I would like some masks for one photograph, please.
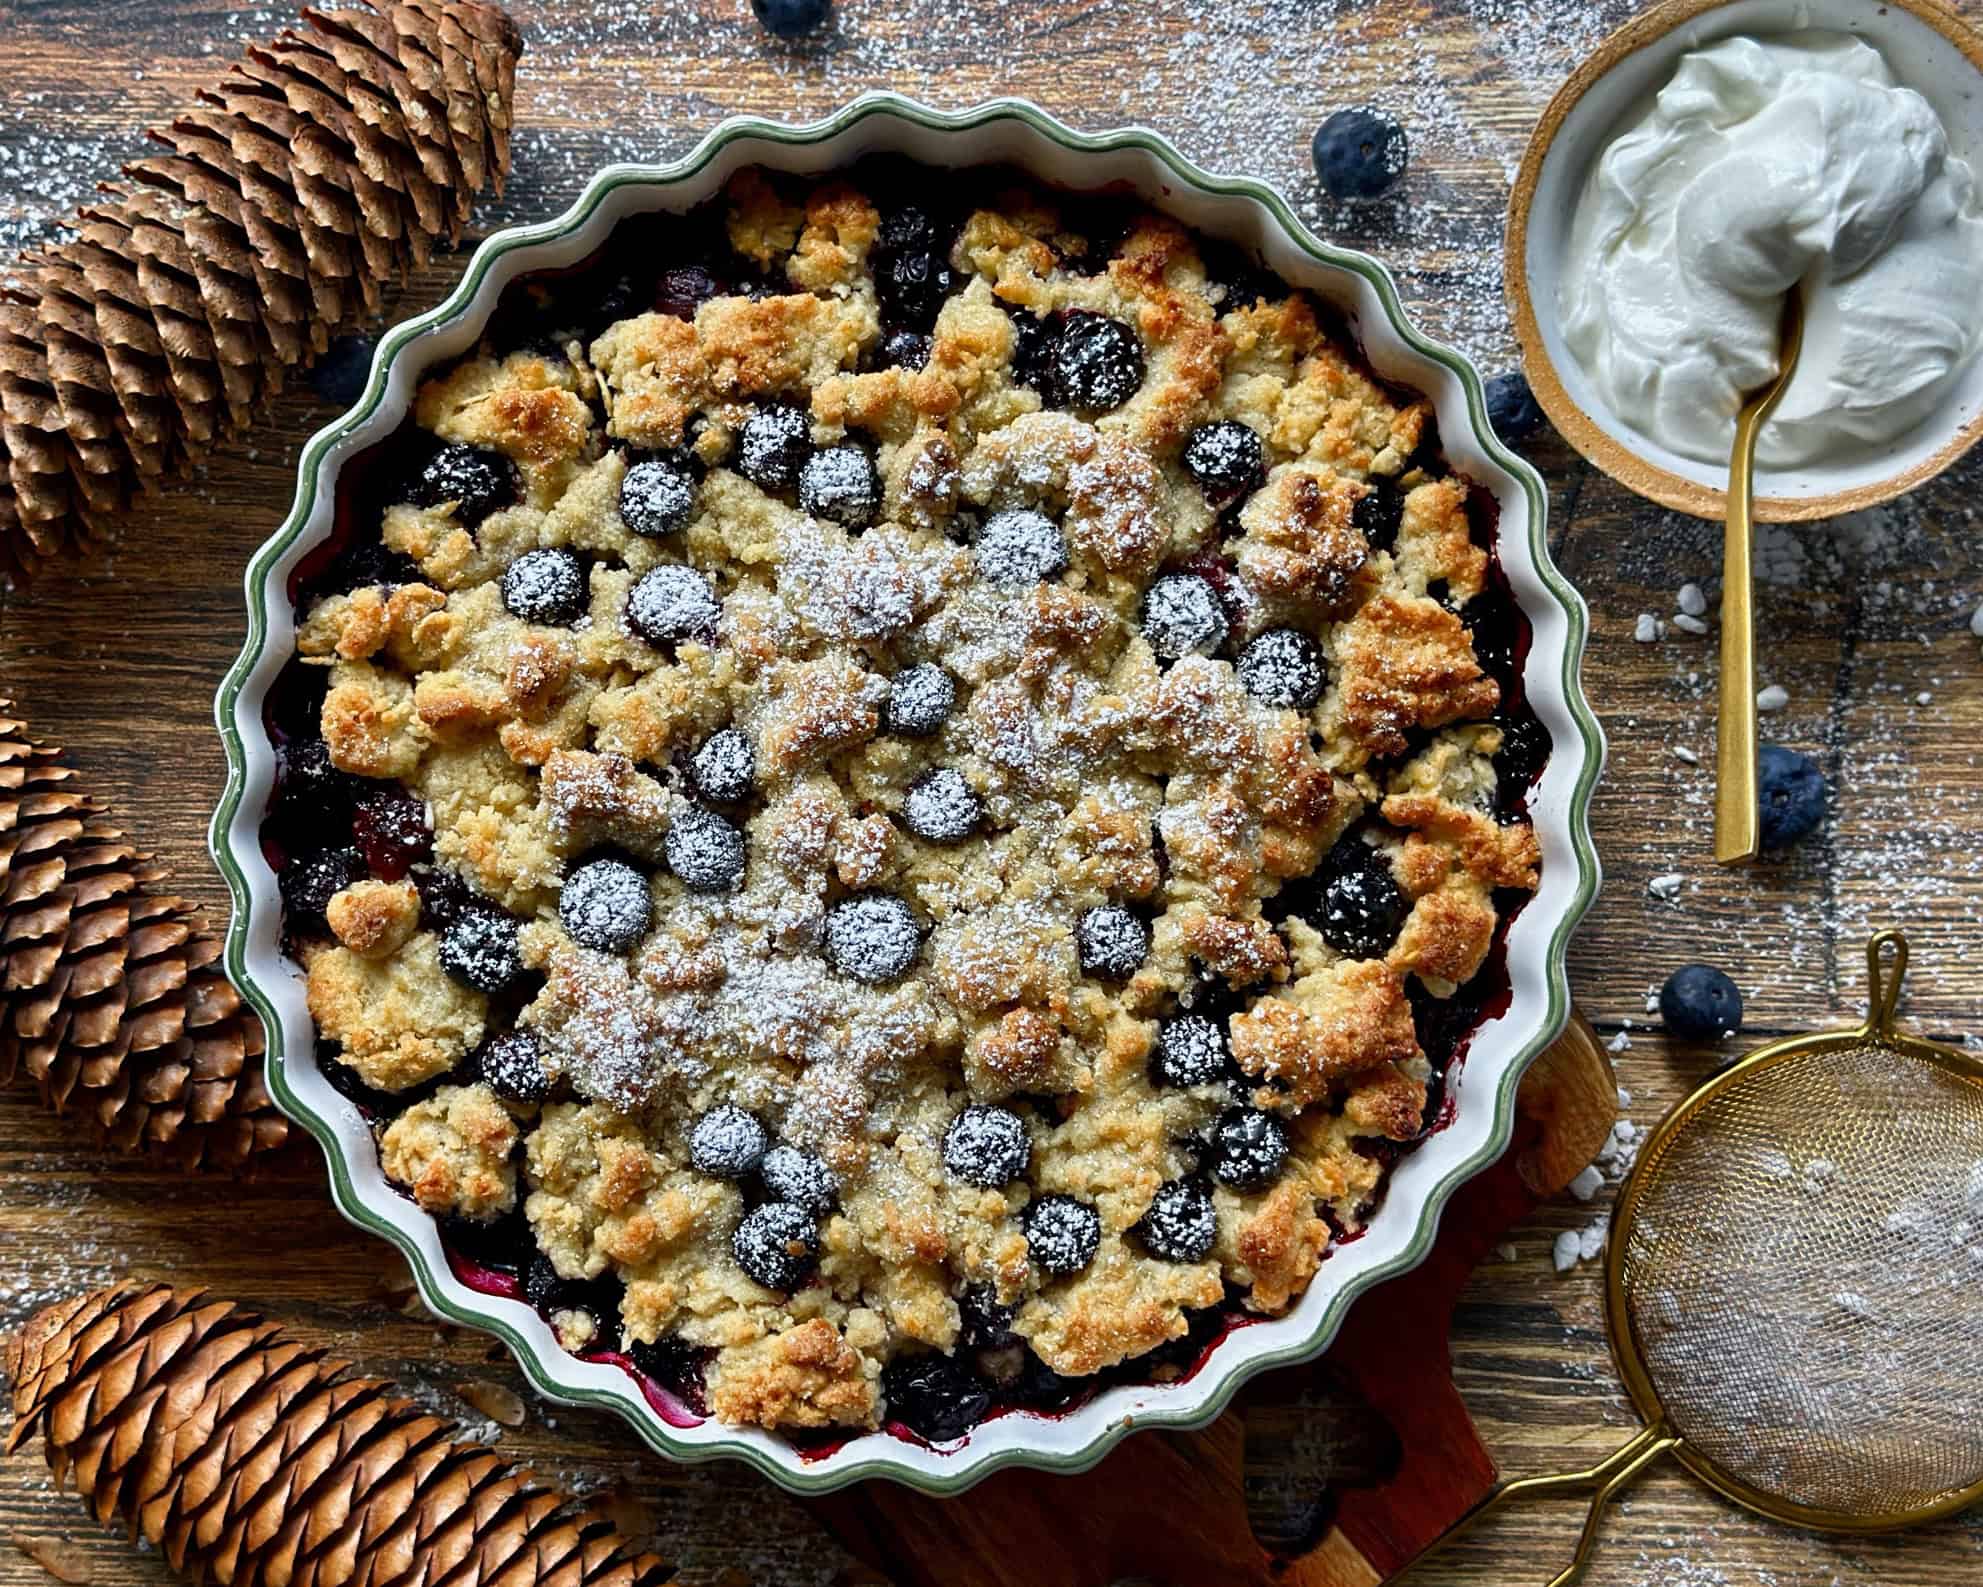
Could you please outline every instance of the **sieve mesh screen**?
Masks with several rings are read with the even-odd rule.
[[[1908,1053],[1870,1045],[1820,1048],[1760,1068],[1713,1094],[1639,1164],[1643,1190],[1619,1255],[1624,1307],[1633,1345],[1676,1432],[1723,1471],[1781,1502],[1854,1515],[1917,1510],[1983,1481],[1983,1087]]]

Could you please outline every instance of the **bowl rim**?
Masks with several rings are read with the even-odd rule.
[[[1606,756],[1604,734],[1581,689],[1580,668],[1590,620],[1583,600],[1550,558],[1546,491],[1540,475],[1492,434],[1481,377],[1462,354],[1425,336],[1406,317],[1390,274],[1374,258],[1315,239],[1276,191],[1255,179],[1206,173],[1155,132],[1136,126],[1080,133],[1025,99],[1002,97],[950,112],[886,91],[865,93],[830,115],[799,125],[746,115],[722,120],[683,158],[660,166],[618,164],[601,169],[567,211],[551,220],[492,233],[445,301],[383,334],[364,392],[350,411],[312,437],[299,456],[297,497],[286,520],[253,555],[243,576],[249,624],[241,652],[216,691],[215,712],[230,771],[209,829],[209,847],[232,895],[224,967],[268,1028],[267,1084],[277,1103],[323,1147],[335,1204],[346,1218],[396,1246],[436,1315],[502,1338],[535,1390],[553,1401],[616,1409],[656,1452],[683,1462],[737,1457],[792,1492],[814,1496],[866,1478],[891,1478],[933,1496],[950,1496],[1008,1465],[1072,1474],[1094,1465],[1131,1431],[1154,1426],[1188,1431],[1211,1423],[1258,1372],[1312,1358],[1328,1346],[1356,1297],[1423,1260],[1454,1190],[1499,1157],[1512,1135],[1516,1088],[1529,1062],[1558,1036],[1569,1014],[1566,944],[1597,894],[1601,874],[1588,823],[1592,793]],[[1337,1267],[1350,1275],[1332,1289],[1319,1278],[1283,1319],[1228,1331],[1214,1347],[1224,1358],[1176,1384],[1107,1389],[1064,1416],[1025,1419],[1043,1430],[1025,1440],[968,1438],[940,1451],[883,1434],[855,1435],[847,1445],[811,1459],[784,1438],[715,1423],[685,1431],[666,1425],[627,1375],[567,1356],[523,1303],[469,1292],[448,1268],[429,1219],[387,1186],[375,1160],[356,1163],[340,1144],[340,1123],[299,1095],[286,1066],[285,1010],[298,1009],[295,968],[280,955],[270,870],[259,848],[258,823],[274,765],[260,713],[269,682],[287,657],[288,599],[278,572],[334,495],[337,449],[379,413],[395,363],[409,348],[473,318],[478,333],[506,276],[492,270],[508,254],[573,236],[618,188],[683,183],[740,139],[782,149],[815,149],[879,116],[905,124],[909,133],[960,135],[1015,121],[1029,135],[1081,159],[1124,153],[1155,160],[1165,180],[1212,200],[1248,200],[1302,261],[1357,278],[1403,351],[1455,380],[1464,399],[1465,443],[1512,482],[1501,496],[1525,508],[1527,537],[1504,540],[1504,560],[1535,635],[1522,678],[1555,743],[1531,806],[1548,794],[1550,818],[1534,817],[1547,851],[1543,892],[1517,918],[1524,958],[1509,953],[1510,1007],[1483,1024],[1506,1054],[1462,1069],[1492,1091],[1467,1107],[1473,1123],[1445,1139],[1480,1138],[1424,1189],[1410,1233],[1390,1256]],[[1284,1342],[1267,1336],[1292,1318],[1305,1330]],[[1027,162],[993,155],[959,164]],[[272,627],[284,631],[280,656],[270,646]],[[1516,1019],[1524,995],[1535,1005]]]
[[[1618,439],[1568,393],[1541,333],[1528,266],[1529,220],[1542,169],[1567,118],[1591,88],[1616,67],[1691,22],[1739,0],[1662,0],[1603,38],[1550,99],[1533,130],[1513,182],[1504,230],[1503,277],[1525,373],[1541,407],[1561,434],[1586,459],[1643,498],[1706,520],[1726,517],[1726,492],[1670,471]],[[1753,507],[1756,520],[1776,523],[1807,522],[1880,505],[1911,490],[1948,469],[1983,438],[1983,409],[1979,409],[1939,450],[1880,480],[1816,496],[1757,496]],[[1940,33],[1983,75],[1983,35],[1945,0],[1866,0],[1871,11],[1899,8]]]

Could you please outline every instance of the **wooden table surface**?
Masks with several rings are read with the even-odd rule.
[[[1908,928],[1916,954],[1911,1019],[1949,1040],[1983,1031],[1983,659],[1968,625],[1983,593],[1974,462],[1889,509],[1763,539],[1762,672],[1791,695],[1765,733],[1819,757],[1836,795],[1823,831],[1786,860],[1725,874],[1708,857],[1711,755],[1713,637],[1633,638],[1640,613],[1669,617],[1684,582],[1717,594],[1718,529],[1644,506],[1545,434],[1529,450],[1551,483],[1552,545],[1594,610],[1586,684],[1612,740],[1595,816],[1607,887],[1571,954],[1576,995],[1617,1051],[1629,1118],[1648,1124],[1726,1055],[1673,1044],[1647,1028],[1647,991],[1690,958],[1719,963],[1744,987],[1754,1036],[1841,1022],[1860,1008],[1862,940],[1888,921]],[[1513,357],[1499,292],[1499,221],[1508,179],[1535,114],[1580,54],[1637,7],[1617,0],[842,0],[836,32],[804,52],[767,44],[739,0],[516,0],[526,36],[514,181],[482,226],[553,213],[605,159],[676,156],[726,112],[819,113],[867,86],[893,86],[949,105],[1019,91],[1086,127],[1140,119],[1172,135],[1196,160],[1273,179],[1326,235],[1371,248],[1397,268],[1413,312],[1495,370]],[[55,566],[29,594],[0,596],[0,687],[209,905],[224,898],[202,844],[223,771],[209,700],[243,630],[238,569],[285,512],[299,441],[332,415],[302,390],[197,479],[133,513],[114,550],[85,565]],[[104,1163],[18,1091],[0,1098],[0,1327],[50,1299],[128,1273],[167,1275],[252,1301],[455,1410],[459,1383],[521,1380],[481,1339],[394,1315],[393,1257],[345,1228],[329,1209],[317,1164],[301,1157],[241,1188]],[[0,0],[0,251],[36,238],[136,145],[132,129],[188,100],[247,37],[272,32],[286,13],[201,0]],[[1594,1205],[1565,1201],[1523,1228],[1467,1292],[1453,1339],[1460,1385],[1506,1472],[1549,1470],[1607,1449],[1634,1426],[1605,1350],[1597,1265],[1556,1274],[1551,1242],[1603,1213],[1609,1190]],[[1839,1543],[1760,1524],[1669,1471],[1644,1482],[1608,1527],[1591,1583],[1805,1587],[1971,1583],[1983,1569],[1983,1515],[1899,1539]],[[848,1563],[798,1505],[734,1467],[676,1469],[637,1454],[616,1422],[536,1405],[503,1448],[575,1483],[618,1490],[696,1583],[740,1579],[780,1587],[830,1582]],[[102,1587],[165,1581],[164,1567],[85,1521],[26,1451],[0,1464],[0,1587],[42,1587],[43,1571],[13,1545],[69,1537]],[[1305,140],[1330,109],[1367,101],[1388,107],[1410,127],[1413,164],[1400,196],[1360,210],[1318,205]],[[1563,1508],[1512,1515],[1423,1569],[1425,1586],[1540,1581],[1566,1556],[1578,1517]],[[1289,1491],[1290,1462],[1329,1460],[1287,1417],[1255,1430],[1263,1510]],[[444,260],[401,298],[409,311],[434,301],[454,271]]]

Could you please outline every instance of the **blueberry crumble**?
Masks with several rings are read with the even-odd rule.
[[[298,650],[270,702],[281,776],[264,828],[328,1077],[374,1121],[384,1172],[438,1220],[457,1259],[508,1273],[569,1349],[631,1363],[723,1422],[796,1430],[886,1428],[948,1441],[1002,1408],[1064,1406],[1099,1380],[1176,1375],[1227,1317],[1284,1312],[1376,1206],[1388,1164],[1428,1127],[1446,1071],[1494,996],[1501,929],[1538,882],[1524,795],[1549,746],[1518,690],[1526,635],[1493,559],[1486,498],[1442,463],[1428,403],[1375,380],[1324,306],[1158,214],[880,163],[814,184],[748,170],[698,212],[630,220],[598,261],[510,288],[481,347],[425,380],[405,430],[344,473],[337,539],[297,576]]]

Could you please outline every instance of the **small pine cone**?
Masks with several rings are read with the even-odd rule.
[[[35,1081],[48,1107],[78,1117],[100,1143],[124,1151],[147,1150],[189,1166],[233,1167],[284,1142],[289,1128],[263,1086],[263,1027],[218,968],[222,945],[192,905],[154,889],[168,874],[139,855],[87,796],[68,788],[72,773],[54,749],[32,743],[0,699],[0,1084],[23,1072]]]
[[[73,1479],[98,1520],[122,1519],[162,1552],[175,1571],[227,1587],[382,1587],[442,1583],[466,1587],[665,1587],[672,1568],[619,1533],[609,1520],[481,1446],[453,1441],[450,1425],[340,1363],[285,1339],[273,1324],[195,1291],[127,1283],[48,1307],[0,1352],[16,1412],[9,1453],[39,1430],[57,1482]]]
[[[501,189],[508,169],[515,70],[523,40],[505,12],[483,0],[358,0],[370,9],[305,10],[304,25],[257,45],[193,106],[149,132],[162,151],[125,168],[130,186],[104,185],[104,199],[78,211],[74,238],[27,256],[0,286],[0,576],[26,577],[45,555],[87,548],[136,493],[188,468],[223,438],[241,430],[292,367],[308,367],[337,330],[379,310],[382,284],[427,261],[436,240],[458,245],[477,193]]]

